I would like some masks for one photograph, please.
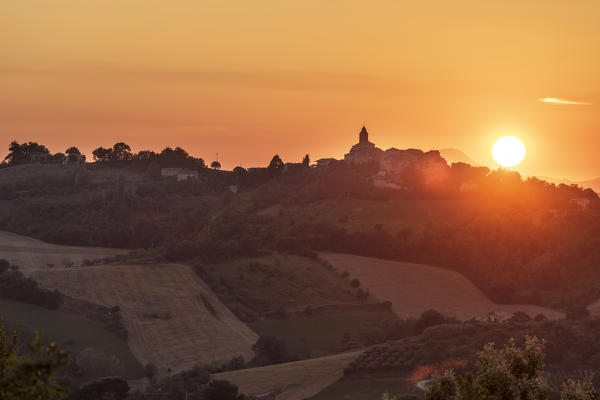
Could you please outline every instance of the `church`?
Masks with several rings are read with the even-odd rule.
[[[350,152],[344,155],[344,161],[355,164],[359,164],[376,161],[382,156],[383,150],[375,146],[375,144],[369,141],[368,132],[364,125],[359,134],[359,142],[351,147]]]

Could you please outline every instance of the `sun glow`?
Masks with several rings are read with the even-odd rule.
[[[500,165],[504,167],[512,167],[521,163],[525,156],[526,150],[522,141],[515,137],[511,136],[503,136],[494,143],[492,150],[492,154],[495,161]]]

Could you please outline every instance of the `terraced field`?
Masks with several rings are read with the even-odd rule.
[[[135,356],[143,365],[150,363],[158,367],[161,374],[189,369],[196,364],[225,361],[239,355],[248,360],[254,355],[250,349],[259,337],[223,305],[205,283],[187,266],[170,264],[166,265],[109,265],[74,268],[45,268],[31,271],[31,276],[45,288],[58,290],[68,295],[110,307],[118,305],[129,333],[129,344]]]
[[[18,265],[24,273],[33,268],[50,267],[63,267],[69,265],[79,265],[85,260],[102,259],[106,257],[113,257],[117,255],[127,253],[129,250],[105,248],[83,247],[66,246],[50,244],[42,241],[8,232],[0,231],[0,259],[7,259],[11,264]]]
[[[263,367],[213,374],[210,378],[227,380],[239,386],[241,392],[247,395],[254,396],[265,395],[269,393],[274,393],[277,400],[300,400],[309,398],[334,383],[342,377],[344,368],[362,352],[359,351],[318,358]]]
[[[359,279],[362,287],[369,289],[371,294],[382,300],[392,302],[393,311],[400,317],[414,317],[418,316],[427,309],[434,309],[463,320],[482,317],[493,311],[501,318],[510,317],[515,311],[523,311],[533,317],[538,314],[542,314],[551,319],[565,318],[563,313],[543,307],[532,305],[503,305],[494,303],[484,295],[481,291],[462,275],[452,271],[426,265],[378,259],[345,254],[323,253],[319,256],[330,263],[339,271],[348,271],[351,278]]]

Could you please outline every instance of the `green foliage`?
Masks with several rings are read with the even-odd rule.
[[[253,365],[260,366],[281,363],[286,361],[287,352],[285,343],[276,337],[259,337],[259,338],[252,348],[256,356],[252,362]]]
[[[9,268],[9,263],[5,260],[0,260],[0,297],[2,298],[26,302],[50,309],[56,309],[60,306],[62,298],[61,294],[56,291],[50,291],[39,287],[36,281],[31,278],[24,276],[22,272],[15,268]]]
[[[91,382],[87,383],[73,393],[69,398],[69,400],[104,400],[108,398],[116,400],[121,400],[126,398],[130,388],[126,381],[118,377],[108,376],[110,377],[104,377]]]
[[[68,390],[56,382],[56,374],[68,364],[68,354],[57,347],[56,343],[43,344],[39,332],[31,344],[25,346],[26,351],[21,348],[17,334],[9,336],[4,326],[0,324],[0,399],[5,400],[64,400],[67,396]]]
[[[238,387],[230,382],[222,380],[214,380],[209,383],[208,387],[204,390],[204,400],[243,400],[247,397],[238,392]]]
[[[600,390],[596,389],[593,384],[593,374],[588,374],[584,376],[582,380],[576,380],[570,379],[563,383],[560,400],[596,400],[600,399]]]
[[[549,387],[544,376],[544,342],[536,337],[526,336],[523,348],[518,347],[512,339],[505,345],[504,349],[498,349],[491,343],[485,346],[483,350],[477,354],[477,370],[474,376],[469,374],[457,377],[450,371],[434,376],[432,383],[426,395],[426,400],[549,400]]]

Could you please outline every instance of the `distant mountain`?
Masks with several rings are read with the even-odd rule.
[[[562,184],[569,185],[576,184],[584,188],[590,188],[600,194],[600,178],[582,181],[574,181],[567,179],[562,179],[545,176],[531,175],[536,177],[539,179],[556,184],[557,185]]]
[[[453,163],[461,162],[475,166],[479,163],[474,162],[468,155],[460,150],[453,148],[446,148],[441,150],[440,149],[440,154],[448,163],[450,165]]]

